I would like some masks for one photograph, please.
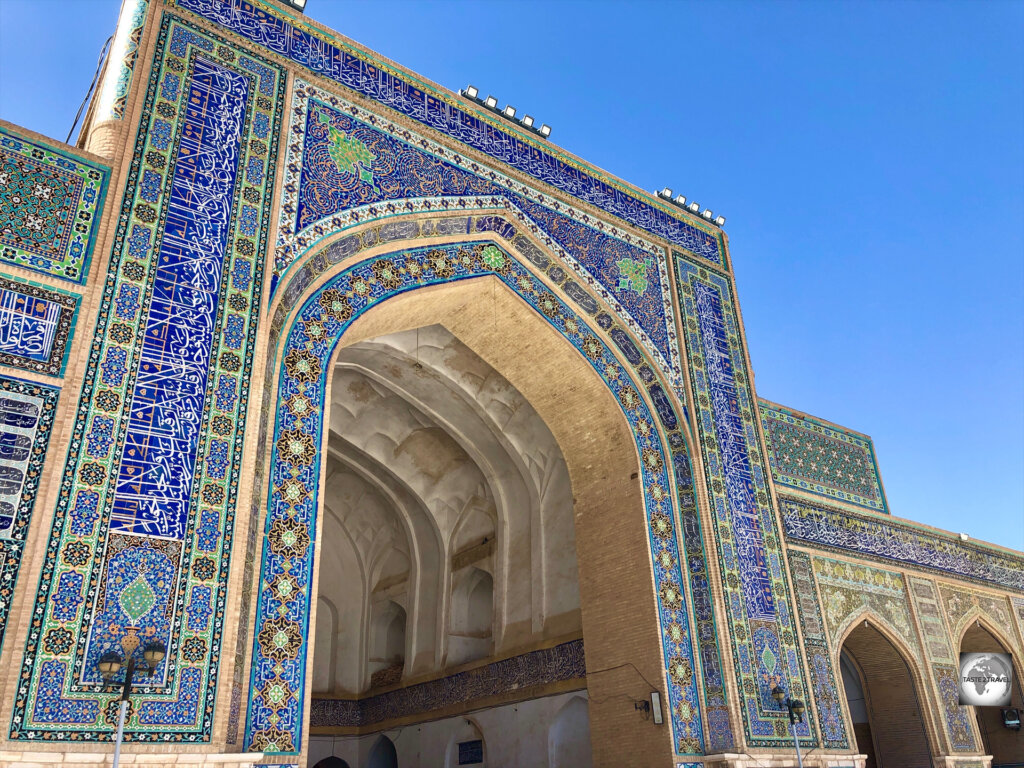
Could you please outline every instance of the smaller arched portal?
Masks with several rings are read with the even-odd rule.
[[[1024,711],[1024,703],[1019,670],[1013,670],[1009,707],[994,706],[972,707],[982,741],[982,749],[985,754],[992,756],[992,768],[997,768],[1021,765],[1024,760],[1024,734],[1021,730],[1009,728],[1004,724],[1004,709],[1015,709],[1019,712]],[[1009,654],[1006,643],[978,619],[968,627],[961,638],[960,653]],[[1010,664],[1014,661],[1010,655]]]
[[[932,751],[923,717],[922,697],[904,654],[884,633],[865,620],[857,624],[844,640],[840,653],[840,664],[847,701],[853,722],[858,751],[868,757],[864,768],[932,768]]]

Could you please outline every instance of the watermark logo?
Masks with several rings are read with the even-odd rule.
[[[959,704],[971,706],[1008,706],[1010,702],[1013,670],[1010,654],[985,652],[960,653]]]

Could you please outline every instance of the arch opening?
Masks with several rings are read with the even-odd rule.
[[[292,545],[295,507],[316,521],[317,491],[295,482],[295,465],[317,446],[320,419],[306,417],[317,380],[331,403],[330,433],[325,442],[325,471],[358,476],[386,498],[388,513],[405,539],[408,560],[392,556],[387,546],[375,551],[383,560],[362,556],[352,533],[339,536],[357,550],[352,569],[359,572],[363,593],[379,594],[405,607],[407,618],[407,653],[402,684],[426,679],[449,663],[445,629],[451,626],[451,582],[430,578],[437,572],[455,573],[469,566],[490,577],[494,658],[543,641],[535,653],[548,653],[555,638],[577,632],[584,613],[559,581],[576,569],[562,567],[566,558],[546,559],[545,542],[574,529],[578,546],[592,546],[602,523],[622,529],[614,550],[589,558],[600,583],[625,545],[647,558],[654,549],[655,594],[651,594],[649,570],[637,569],[615,574],[616,585],[599,584],[594,588],[612,589],[624,599],[601,624],[606,634],[628,637],[638,625],[671,627],[673,652],[692,659],[685,604],[679,602],[681,574],[665,455],[655,417],[633,388],[625,366],[580,318],[504,253],[492,266],[500,279],[455,280],[394,294],[353,319],[353,291],[339,293],[337,276],[305,302],[284,348],[271,469],[271,495],[263,573],[275,568],[275,533],[286,529]],[[399,393],[409,406],[397,421],[416,428],[367,440],[346,440],[346,434],[363,434],[334,426],[337,420],[358,425],[360,416],[348,401],[340,408],[323,376],[360,376],[371,386],[370,400],[394,399],[397,384],[386,367],[367,366],[356,354],[370,355],[385,336],[440,325],[507,379],[541,417],[566,459],[561,483],[533,481],[558,465],[540,461],[528,451],[510,451],[507,424],[490,443],[466,438],[479,433],[452,428],[470,421],[438,418],[430,392],[411,389]],[[673,727],[666,735],[686,734],[675,752],[694,755],[701,742],[696,676],[665,679],[664,657],[657,651],[646,656],[644,677],[665,680]],[[293,735],[264,727],[265,687],[253,687],[247,744],[272,752],[297,750]],[[363,278],[356,270],[391,276],[400,254],[393,254],[343,272],[347,289]],[[254,663],[255,675],[269,623],[268,601],[261,595]],[[571,515],[548,515],[560,487],[568,488],[573,504]],[[484,579],[473,572],[475,585],[465,592],[476,606],[486,605]],[[325,499],[322,521],[347,519],[347,507],[332,509]],[[611,642],[594,656],[617,661],[624,644]],[[339,325],[347,334],[336,365],[331,358]],[[424,593],[432,589],[442,612],[425,609]],[[516,498],[530,514],[501,515]],[[659,737],[644,746],[671,753],[673,745]],[[508,569],[509,553],[523,553],[514,562],[532,567]],[[610,677],[597,687],[616,688],[629,684]],[[433,251],[429,269],[448,268]],[[347,691],[367,692],[365,676]],[[325,554],[333,548],[324,535],[316,537]],[[591,717],[607,716],[600,704],[591,706]],[[403,542],[399,535],[389,537],[391,550]],[[423,566],[433,558],[444,565],[438,569]],[[452,496],[450,477],[463,492]],[[516,344],[509,344],[508,328],[514,328]],[[478,408],[477,421],[491,414]],[[314,340],[327,337],[327,348]]]
[[[1020,765],[1024,755],[1024,734],[1019,730],[1014,730],[1004,726],[1003,717],[1003,709],[1014,708],[1024,713],[1024,697],[1019,674],[1013,674],[1010,695],[1010,703],[1008,707],[989,706],[979,706],[971,707],[982,741],[982,749],[985,755],[992,755],[992,768],[1004,766]],[[968,626],[961,639],[959,653],[1008,654],[1008,650],[1003,642],[979,620]]]
[[[917,685],[904,656],[888,637],[865,620],[856,626],[846,637],[840,650],[840,666],[846,698],[851,714],[858,751],[868,756],[864,768],[932,768],[932,752],[923,717],[923,711]]]

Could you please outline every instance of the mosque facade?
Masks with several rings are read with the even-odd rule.
[[[437,85],[327,29],[281,0],[124,0],[113,46],[74,147],[0,121],[0,766],[110,765],[119,715],[119,678],[105,679],[100,660],[162,646],[163,658],[136,679],[125,721],[121,763],[152,766],[599,766],[893,768],[992,768],[1024,762],[1024,736],[1006,724],[1021,703],[1024,650],[1024,554],[904,520],[888,505],[870,436],[764,399],[756,392],[723,220],[640,190],[562,151],[533,126]],[[961,652],[1012,653],[1015,677],[1010,708],[959,705]],[[786,697],[806,707],[793,724]]]

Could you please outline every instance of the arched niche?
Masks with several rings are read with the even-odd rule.
[[[925,700],[905,653],[890,636],[871,622],[862,618],[855,622],[841,644],[839,663],[849,708],[852,716],[858,752],[869,756],[865,768],[932,768],[933,748],[924,722]]]
[[[448,664],[455,666],[477,659],[489,656],[492,650],[493,610],[494,586],[490,573],[477,567],[470,566],[452,574],[451,618],[448,647]]]
[[[319,476],[318,462],[310,461],[322,439],[323,421],[309,402],[324,402],[325,376],[341,327],[347,344],[426,324],[442,324],[521,391],[549,427],[565,457],[573,494],[577,549],[588,553],[580,578],[584,637],[593,628],[586,646],[588,670],[618,669],[629,656],[645,678],[664,681],[671,729],[638,731],[607,745],[610,758],[626,760],[638,750],[669,761],[676,737],[692,751],[702,743],[699,696],[682,581],[666,446],[661,441],[657,418],[637,391],[630,369],[585,321],[505,252],[490,251],[487,269],[472,261],[491,245],[458,244],[444,254],[438,252],[387,254],[330,276],[303,304],[283,343],[269,476],[270,492],[263,574],[276,571],[282,558],[312,562]],[[298,752],[303,736],[301,714],[275,720],[290,724],[280,729],[267,718],[283,709],[298,709],[308,696],[304,671],[305,647],[301,630],[294,646],[278,652],[267,643],[280,624],[271,585],[261,594],[258,610],[247,745],[272,752]],[[395,288],[366,312],[352,291],[367,269],[383,268],[391,281],[397,261],[439,274],[463,273],[428,284]],[[588,680],[593,696],[590,719],[609,730],[617,721],[616,709],[604,695],[624,685],[619,675],[609,675]],[[269,669],[293,692],[284,699],[268,699]],[[287,652],[289,657],[273,668],[263,660]],[[587,600],[588,589],[592,596],[615,594],[619,601]],[[309,479],[296,489],[295,474]],[[605,535],[615,529],[614,543]]]
[[[335,661],[338,657],[338,611],[333,602],[321,594],[317,601],[314,647],[317,651],[314,661],[312,688],[314,693],[330,693],[335,689],[334,668]]]
[[[398,760],[396,748],[392,740],[387,735],[381,735],[374,744],[368,755],[367,768],[398,768]]]
[[[445,768],[459,768],[459,766],[468,766],[472,768],[486,768],[486,746],[483,733],[475,722],[468,718],[462,718],[452,733],[449,739],[445,757]]]
[[[370,628],[371,636],[368,664],[368,673],[371,689],[396,683],[400,680],[405,663],[406,653],[406,610],[393,601],[384,599],[373,603]]]
[[[580,696],[573,696],[558,712],[550,725],[548,733],[549,768],[590,768],[593,762],[590,734],[589,708],[587,700]]]

